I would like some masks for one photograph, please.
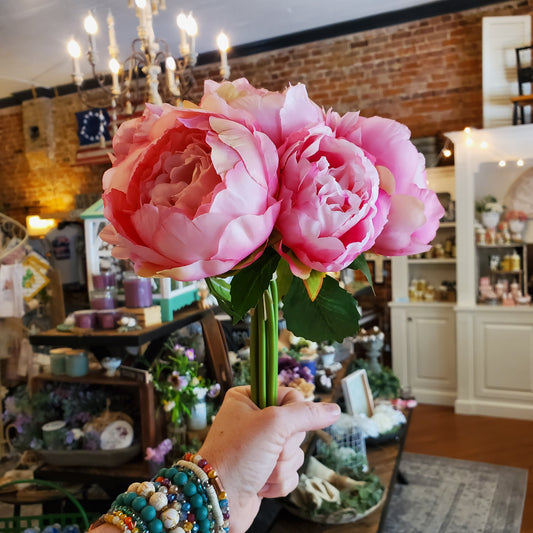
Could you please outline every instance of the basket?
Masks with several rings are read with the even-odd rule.
[[[45,514],[38,516],[26,516],[0,517],[0,533],[21,533],[27,528],[37,528],[42,529],[49,525],[59,524],[62,528],[68,525],[78,524],[80,527],[80,531],[85,532],[89,530],[90,521],[95,520],[99,514],[91,513],[88,515],[74,495],[66,489],[59,485],[50,481],[37,479],[25,479],[23,480],[16,480],[0,485],[0,488],[22,483],[43,486],[57,491],[66,497],[76,508],[78,512],[58,514]]]

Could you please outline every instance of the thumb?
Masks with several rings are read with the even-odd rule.
[[[328,426],[334,423],[340,416],[341,410],[338,404],[334,403],[318,403],[307,401],[301,401],[283,405],[278,408],[279,410],[277,423],[279,428],[285,435],[289,435],[299,432],[305,432],[320,429]]]

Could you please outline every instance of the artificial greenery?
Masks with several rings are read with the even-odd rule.
[[[313,511],[313,515],[329,515],[343,509],[355,509],[359,514],[363,514],[371,508],[379,503],[383,495],[384,488],[377,475],[370,473],[365,476],[365,484],[360,486],[354,487],[350,489],[344,489],[340,491],[340,497],[341,501],[340,505],[332,502],[323,502],[319,508]]]
[[[390,368],[381,366],[381,372],[376,372],[371,370],[369,362],[363,359],[355,359],[352,363],[348,373],[361,369],[366,370],[370,387],[374,398],[394,399],[399,397],[401,386],[399,379]]]
[[[365,453],[352,448],[340,446],[333,440],[330,445],[323,445],[319,447],[319,452],[316,457],[323,464],[329,468],[342,475],[358,480],[364,478],[368,469],[368,461]]]

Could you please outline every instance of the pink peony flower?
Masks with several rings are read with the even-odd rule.
[[[113,144],[116,156],[112,168],[103,175],[104,216],[111,222],[100,234],[103,240],[115,245],[112,253],[118,258],[132,260],[138,273],[144,276],[161,275],[185,281],[199,279],[225,273],[252,254],[259,255],[270,235],[279,211],[279,205],[274,196],[278,186],[277,175],[278,160],[274,144],[263,132],[251,130],[239,123],[212,112],[199,109],[178,109],[168,105],[160,106],[147,105],[143,117],[126,122],[120,127]]]
[[[337,113],[330,112],[327,122],[338,134],[342,131],[346,136],[361,147],[373,161],[380,172],[380,186],[382,191],[390,197],[390,209],[387,222],[376,240],[373,251],[383,255],[406,255],[420,253],[430,249],[430,242],[434,237],[444,210],[435,193],[427,188],[427,182],[423,156],[410,141],[410,132],[407,127],[395,121],[379,117],[364,118],[359,116],[358,122],[348,128],[344,123],[346,117],[340,118]]]
[[[380,188],[380,173],[364,150],[349,138],[347,134],[357,123],[358,113],[348,113],[334,130],[326,123],[324,114],[321,122],[311,126],[292,130],[288,113],[282,120],[288,122],[284,130],[290,133],[285,143],[280,149],[280,196],[282,207],[276,225],[282,239],[276,244],[278,252],[289,262],[292,273],[304,279],[308,277],[312,269],[323,272],[340,270],[352,263],[357,256],[373,246],[385,223],[390,204],[389,198]],[[297,106],[292,111],[297,114]]]

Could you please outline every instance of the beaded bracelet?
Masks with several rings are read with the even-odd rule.
[[[227,495],[223,487],[216,471],[209,463],[198,454],[186,453],[182,460],[178,461],[177,465],[189,468],[198,475],[199,478],[206,487],[211,503],[212,503],[218,529],[221,533],[229,531],[229,509]]]
[[[91,530],[106,522],[126,533],[229,533],[229,512],[227,496],[213,467],[198,455],[187,454],[171,468],[162,468],[151,481],[138,482],[132,483],[124,493],[119,494],[111,506],[110,510],[92,525]]]

